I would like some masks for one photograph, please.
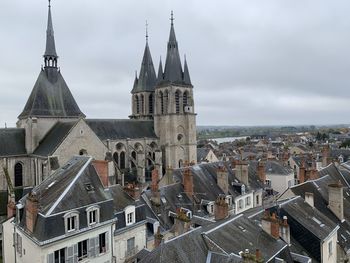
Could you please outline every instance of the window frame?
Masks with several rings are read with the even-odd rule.
[[[127,206],[124,210],[125,216],[125,220],[126,226],[129,226],[135,223],[136,221],[136,211],[135,206],[131,205]]]
[[[88,226],[92,226],[97,224],[100,223],[100,207],[98,206],[92,206],[86,209],[87,221]],[[93,213],[95,213],[95,221],[92,222],[91,219],[90,215]]]
[[[70,212],[64,215],[65,227],[65,232],[67,233],[71,233],[77,231],[79,228],[79,213],[75,211],[71,212]],[[74,228],[72,229],[70,229],[70,224],[72,224],[68,221],[72,218],[74,218]]]

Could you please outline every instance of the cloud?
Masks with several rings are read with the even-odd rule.
[[[237,125],[349,123],[350,107],[346,106],[350,98],[350,78],[348,73],[350,66],[350,18],[347,11],[350,7],[350,1],[309,0],[305,1],[254,0],[190,1],[151,0],[145,1],[114,1],[110,0],[92,1],[52,1],[56,44],[62,73],[81,109],[89,118],[127,118],[131,111],[130,96],[135,70],[139,70],[145,42],[145,19],[149,22],[150,46],[154,64],[158,65],[160,55],[164,60],[166,53],[166,44],[169,32],[169,14],[172,9],[175,14],[175,28],[181,55],[186,54],[195,91],[195,107],[198,114],[197,124]],[[2,93],[0,97],[0,128],[5,122],[15,126],[17,115],[21,112],[39,73],[44,47],[47,12],[47,5],[40,1],[27,1],[13,0],[0,2],[0,54],[0,85]]]

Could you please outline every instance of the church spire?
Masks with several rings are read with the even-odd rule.
[[[54,34],[52,19],[51,10],[51,0],[49,0],[48,13],[48,18],[46,36],[46,47],[45,51],[44,56],[45,67],[57,67],[57,61],[58,57],[56,52]]]
[[[187,63],[186,56],[184,58],[184,73],[183,80],[185,84],[192,85],[191,83],[189,71]]]
[[[164,78],[163,73],[162,60],[160,56],[160,58],[158,70],[158,74],[157,79],[159,84],[161,81],[163,81],[163,76]]]
[[[169,39],[167,47],[167,54],[164,71],[164,80],[166,81],[173,82],[177,82],[181,83],[182,81],[182,73],[183,75],[181,62],[179,54],[178,45],[176,38],[174,27],[174,19],[173,12],[171,12],[171,25]]]

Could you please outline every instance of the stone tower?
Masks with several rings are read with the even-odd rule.
[[[155,106],[154,123],[155,131],[160,140],[160,145],[162,150],[163,162],[164,167],[170,166],[174,168],[181,167],[185,161],[196,162],[196,115],[194,111],[193,89],[186,60],[184,62],[184,68],[183,70],[179,54],[178,45],[175,34],[173,19],[173,14],[171,14],[171,23],[170,34],[167,49],[167,53],[164,71],[163,70],[161,60],[159,65],[158,76],[155,92]]]
[[[41,70],[39,75],[26,104],[22,112],[18,117],[17,127],[26,129],[26,148],[28,153],[32,153],[38,145],[40,141],[58,120],[63,121],[68,121],[74,119],[84,118],[85,116],[80,110],[64,79],[57,65],[58,57],[56,50],[51,12],[51,6],[49,0],[48,15],[48,19],[46,35],[46,49],[44,55],[44,66]]]
[[[157,79],[149,47],[148,42],[148,33],[146,28],[146,44],[145,48],[140,72],[139,77],[135,76],[135,79],[132,91],[131,90],[132,98],[132,115],[128,116],[132,119],[141,119],[146,120],[153,119],[155,104],[154,96],[154,92]]]

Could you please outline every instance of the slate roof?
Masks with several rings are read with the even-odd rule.
[[[139,77],[138,79],[135,79],[135,83],[133,89],[132,88],[132,93],[142,92],[146,91],[150,92],[154,91],[157,79],[152,59],[148,43],[147,41],[145,48],[140,72]]]
[[[18,156],[27,154],[25,147],[25,130],[20,128],[3,128],[5,129],[0,129],[0,155],[1,157],[10,156]]]
[[[69,211],[76,211],[82,216],[79,216],[79,230],[83,229],[88,227],[86,212],[86,208],[97,204],[100,208],[100,222],[101,224],[114,218],[113,211],[113,203],[112,198],[108,190],[104,189],[98,174],[91,163],[92,158],[84,156],[75,156],[63,166],[46,179],[32,190],[39,202],[39,211],[34,231],[31,235],[37,242],[41,242],[48,241],[54,238],[60,237],[65,235],[65,231],[63,215]],[[26,209],[23,209],[23,215],[20,224],[20,228],[25,228]],[[20,200],[21,204],[25,204],[27,195]]]
[[[49,2],[48,19],[48,21],[46,35],[46,49],[44,55],[44,56],[53,57],[57,57],[56,49],[55,46],[54,33],[52,19],[51,10],[51,6]]]
[[[272,174],[286,176],[287,176],[294,172],[293,171],[289,166],[284,166],[280,163],[276,161],[267,161],[265,165],[265,170],[266,174]]]
[[[203,148],[197,148],[197,162],[201,162],[204,161],[208,154],[210,150],[211,149]]]
[[[69,133],[77,123],[79,121],[62,122],[58,121],[45,136],[40,142],[38,146],[35,150],[33,154],[35,155],[42,156],[51,156],[67,136]]]
[[[139,138],[152,138],[156,139],[157,137],[154,130],[154,123],[151,119],[150,121],[144,120],[115,119],[87,119],[86,122],[90,127],[103,142],[108,139],[113,140],[124,139],[128,138],[132,139]]]
[[[46,68],[41,70],[37,80],[32,91],[22,112],[18,117],[20,119],[24,119],[30,117],[58,117],[77,118],[86,117],[79,108],[74,98],[60,72],[57,68]]]
[[[134,205],[135,203],[135,202],[123,189],[121,185],[113,185],[109,187],[109,190],[113,198],[114,207],[115,211],[121,211],[126,207],[129,205]]]

